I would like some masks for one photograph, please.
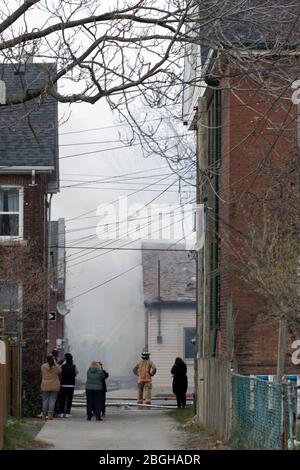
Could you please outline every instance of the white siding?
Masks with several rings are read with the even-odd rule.
[[[153,388],[156,393],[163,392],[172,392],[172,376],[170,372],[176,357],[182,357],[184,360],[184,327],[196,327],[196,317],[194,309],[181,309],[163,309],[161,312],[161,328],[162,344],[157,344],[158,328],[158,320],[157,311],[149,312],[148,346],[151,353],[151,359],[155,364],[157,368],[157,372],[153,380]],[[189,391],[193,391],[194,387],[194,360],[185,361],[188,368]]]

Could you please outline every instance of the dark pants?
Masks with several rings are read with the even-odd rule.
[[[60,394],[60,404],[59,413],[62,414],[70,414],[71,410],[73,397],[74,391],[74,387],[61,387]]]
[[[100,418],[101,416],[101,412],[103,408],[103,391],[99,390],[93,390],[88,389],[86,390],[87,406],[87,418],[91,418],[93,414],[97,417],[95,418]]]
[[[178,408],[185,408],[186,404],[186,392],[184,391],[180,391],[176,393],[177,404]]]
[[[106,392],[102,391],[104,392],[100,392],[102,393],[102,406],[101,410],[102,416],[104,416],[106,411]]]
[[[57,395],[57,399],[56,400],[54,412],[58,415],[60,412],[60,390]]]

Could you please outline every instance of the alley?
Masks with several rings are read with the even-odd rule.
[[[94,421],[86,421],[85,408],[77,408],[72,411],[72,418],[66,419],[55,419],[52,421],[47,421],[38,435],[37,439],[47,440],[52,443],[51,449],[56,450],[107,450],[124,450],[128,449],[147,450],[167,450],[184,449],[187,438],[186,434],[177,428],[177,423],[163,411],[159,410],[146,410],[111,408],[108,409],[108,414],[104,421],[100,422]]]

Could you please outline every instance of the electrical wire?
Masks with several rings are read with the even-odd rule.
[[[139,263],[120,273],[93,287],[79,294],[78,294],[70,299],[67,299],[67,303],[75,300],[103,286],[108,284],[121,277],[127,274],[135,269],[139,267],[142,267],[141,263]],[[183,240],[182,239],[177,241],[177,243],[178,243]],[[188,251],[190,252],[192,250],[185,250],[183,251]],[[180,250],[171,250],[174,251],[182,251]],[[168,251],[168,248],[167,250],[164,251]],[[172,246],[174,245],[173,243]]]
[[[141,208],[139,209],[142,210],[148,206],[152,203],[167,191],[174,183],[173,181],[169,186],[170,187],[168,187],[162,191],[161,192],[159,195],[155,196],[152,200],[148,202]],[[107,203],[104,207],[104,208],[107,207],[108,204]],[[126,220],[128,219],[124,220],[124,223]],[[185,170],[188,171],[188,170],[189,169]],[[78,258],[79,257],[75,258],[78,259]]]

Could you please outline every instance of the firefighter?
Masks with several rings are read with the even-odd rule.
[[[142,360],[138,363],[137,363],[133,369],[133,373],[138,377],[138,397],[137,404],[143,404],[143,395],[144,397],[144,404],[151,404],[152,375],[153,377],[156,372],[156,368],[153,362],[149,358],[151,354],[147,351],[143,351],[141,356]]]

